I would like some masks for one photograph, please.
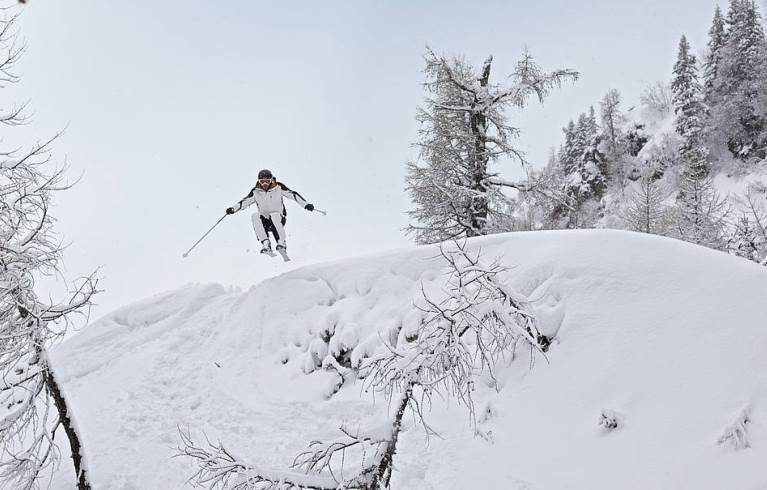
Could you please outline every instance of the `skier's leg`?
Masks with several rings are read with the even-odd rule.
[[[263,217],[258,213],[254,213],[252,216],[252,222],[255,233],[259,241],[262,242],[267,239],[268,239],[268,235],[263,223]]]
[[[278,246],[286,247],[286,245],[284,225],[286,221],[285,216],[277,212],[270,215],[272,226],[277,239]]]
[[[263,216],[261,216],[261,221],[263,226],[266,231],[267,235],[271,240],[273,237],[276,242],[277,237],[271,218]]]

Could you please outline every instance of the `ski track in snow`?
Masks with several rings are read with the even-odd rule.
[[[767,331],[764,327],[767,273],[748,261],[668,239],[613,231],[517,233],[470,241],[482,247],[486,259],[502,256],[510,283],[530,300],[546,333],[556,337],[547,360],[524,352],[498,374],[499,392],[481,375],[476,397],[478,415],[476,428],[457,404],[436,400],[429,419],[441,436],[426,439],[421,429],[411,425],[401,439],[393,482],[394,489],[729,488],[764,488],[767,484],[762,462],[767,460]],[[372,400],[361,391],[361,382],[349,382],[334,396],[326,400],[326,389],[335,376],[327,371],[303,372],[313,340],[325,329],[335,330],[332,346],[355,345],[360,355],[411,321],[412,302],[423,289],[434,292],[444,278],[436,247],[421,247],[297,269],[259,284],[244,292],[215,285],[192,285],[139,302],[108,315],[54,350],[52,358],[80,424],[95,488],[134,489],[183,488],[194,470],[186,460],[170,458],[178,441],[177,426],[202,431],[254,464],[285,468],[310,440],[336,438],[339,424],[383,416],[388,407],[384,399]],[[719,442],[743,427],[751,447],[737,450]],[[70,470],[64,463],[52,488],[71,488]],[[603,413],[620,420],[615,430],[600,425]]]

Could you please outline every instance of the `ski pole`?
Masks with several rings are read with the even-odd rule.
[[[213,229],[228,215],[225,214],[196,242],[194,244],[191,248],[184,253],[182,254],[182,258],[186,258],[191,251],[210,233],[214,230]]]
[[[323,215],[323,216],[327,215],[327,212],[323,210],[319,209],[315,207],[313,210],[315,212],[317,212]]]

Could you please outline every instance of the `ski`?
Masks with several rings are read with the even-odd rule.
[[[274,257],[281,256],[284,262],[288,262],[292,260],[290,258],[287,254],[286,250],[282,249],[275,251],[266,251],[260,252],[260,254],[274,258]]]
[[[277,249],[277,253],[281,256],[284,262],[288,262],[291,260],[287,254],[286,250],[283,248],[279,248],[281,249]]]

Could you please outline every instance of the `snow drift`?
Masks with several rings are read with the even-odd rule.
[[[440,436],[428,438],[415,426],[402,435],[392,485],[396,489],[763,488],[767,487],[767,288],[767,270],[745,260],[667,238],[623,232],[594,230],[517,233],[470,240],[489,259],[499,256],[511,269],[504,278],[531,301],[545,334],[555,337],[546,359],[521,355],[500,372],[500,390],[480,385],[476,390],[477,422],[474,426],[457,403],[435,401],[429,420]],[[203,431],[252,463],[286,468],[310,440],[334,437],[337,426],[386,413],[386,401],[373,399],[350,380],[334,396],[338,376],[318,367],[325,355],[345,356],[352,364],[414,321],[413,301],[423,288],[438,288],[444,279],[437,247],[422,247],[303,268],[265,281],[245,292],[216,285],[190,285],[112,312],[54,350],[52,358],[80,424],[94,488],[126,489],[181,488],[193,471],[190,461],[172,458],[180,426]],[[62,467],[53,487],[70,488],[69,468]]]

